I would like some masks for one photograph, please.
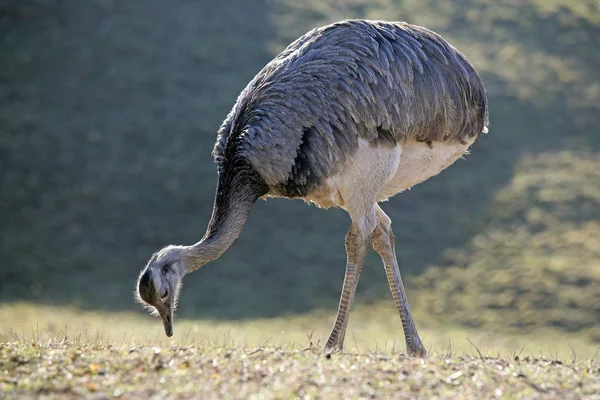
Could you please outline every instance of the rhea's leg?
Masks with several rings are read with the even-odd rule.
[[[338,189],[341,196],[343,207],[349,214],[352,220],[352,226],[346,238],[347,266],[338,312],[334,327],[326,344],[326,348],[343,348],[344,337],[348,321],[348,314],[352,305],[361,270],[372,240],[372,235],[377,224],[377,194],[398,168],[402,149],[399,145],[392,148],[384,146],[375,146],[359,138],[357,151],[352,155],[352,161],[347,164],[338,180]]]
[[[361,218],[353,218],[352,226],[346,236],[346,248],[347,258],[346,271],[340,300],[337,314],[333,329],[326,343],[325,348],[342,350],[350,312],[358,283],[365,259],[368,253],[371,240],[371,235],[373,231],[376,219],[375,214],[372,208],[368,215]]]
[[[408,354],[412,356],[422,357],[426,355],[426,351],[419,336],[412,316],[406,294],[402,281],[395,252],[395,237],[392,231],[390,219],[377,204],[376,208],[377,216],[377,225],[373,233],[372,240],[373,246],[383,261],[390,289],[401,318]]]

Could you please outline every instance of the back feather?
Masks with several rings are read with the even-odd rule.
[[[357,147],[359,137],[376,145],[393,146],[398,142],[410,138],[433,145],[437,142],[463,142],[488,130],[488,109],[483,83],[473,67],[465,57],[436,33],[415,25],[380,21],[348,20],[312,30],[294,42],[261,70],[242,92],[219,130],[214,152],[216,162],[222,166],[233,153],[248,160],[270,187],[277,187],[287,195],[303,196],[322,179],[330,175]]]

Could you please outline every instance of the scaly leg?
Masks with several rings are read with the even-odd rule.
[[[353,223],[346,237],[346,244],[347,260],[346,271],[340,300],[337,314],[334,326],[324,349],[335,349],[342,350],[350,312],[355,294],[360,275],[371,241],[371,233],[367,233],[357,224]]]
[[[427,354],[419,336],[412,316],[406,294],[402,281],[395,253],[395,237],[392,231],[390,219],[377,204],[376,208],[377,216],[377,225],[374,231],[372,238],[373,247],[381,257],[384,264],[389,286],[397,308],[401,318],[407,347],[407,353],[412,356],[423,357]]]

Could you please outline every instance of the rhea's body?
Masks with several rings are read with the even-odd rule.
[[[356,21],[346,21],[311,31],[294,42],[259,73],[242,92],[220,130],[214,152],[217,163],[224,165],[236,154],[248,161],[269,187],[269,194],[293,198],[307,196],[328,178],[341,174],[359,148],[359,140],[383,155],[399,147],[419,158],[443,158],[446,151],[434,147],[471,144],[487,127],[487,106],[483,84],[472,66],[464,56],[436,34],[424,28],[402,23]],[[420,146],[421,142],[427,144],[431,152]],[[442,162],[440,168],[448,165]]]

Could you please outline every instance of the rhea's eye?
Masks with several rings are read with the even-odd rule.
[[[163,289],[163,290],[160,295],[161,299],[164,301],[166,300],[169,294],[169,292],[167,288]]]
[[[166,265],[162,267],[162,273],[163,275],[167,275],[171,270],[171,269],[170,265]]]

